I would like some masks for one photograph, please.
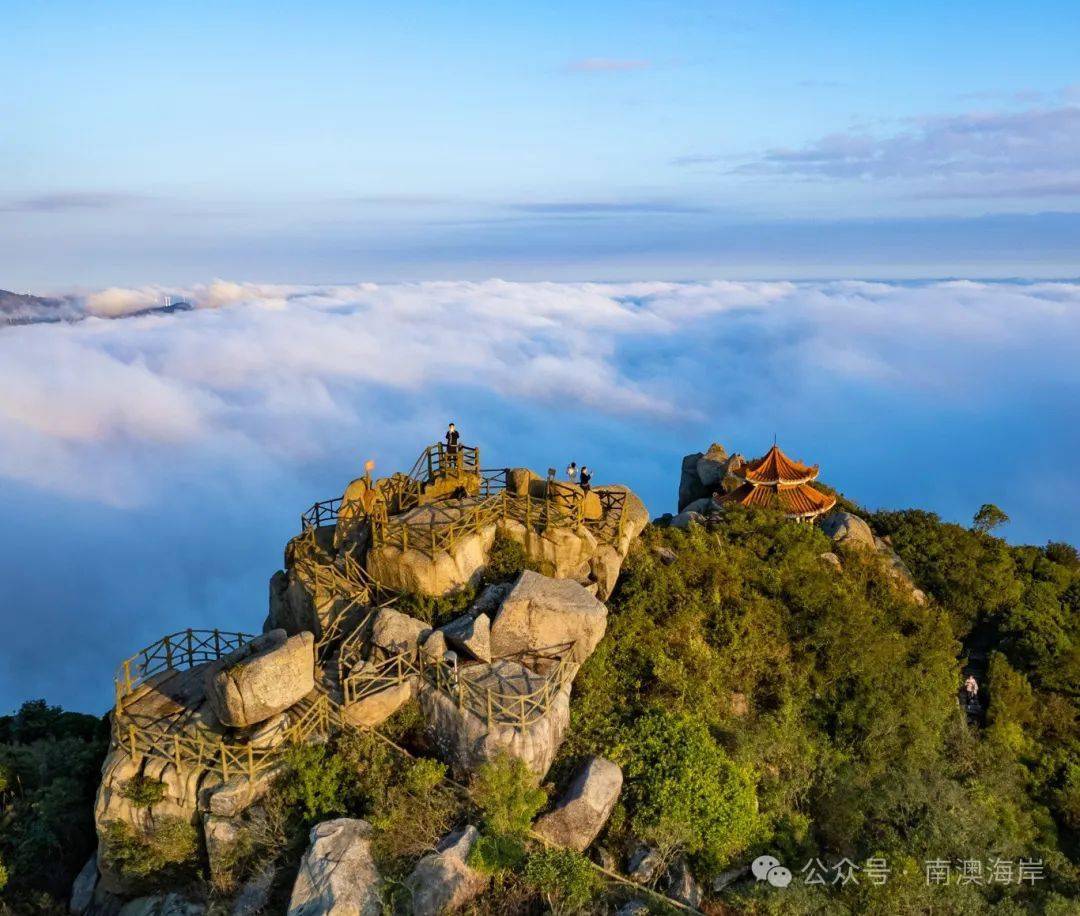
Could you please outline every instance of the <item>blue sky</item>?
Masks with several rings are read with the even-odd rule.
[[[1080,73],[1076,55],[1080,10],[1068,3],[983,3],[946,8],[930,3],[523,3],[87,4],[4,3],[5,63],[0,80],[0,277],[8,287],[51,290],[118,283],[192,283],[219,275],[285,282],[433,277],[592,278],[835,276],[1074,276],[1080,242]]]
[[[822,463],[823,477],[869,508],[920,506],[965,524],[983,501],[999,503],[1014,519],[1004,533],[1014,541],[1080,540],[1075,454],[1080,450],[1080,8],[1070,3],[516,3],[1,3],[5,56],[0,72],[0,289],[66,294],[71,322],[0,328],[0,574],[19,619],[0,646],[0,713],[33,695],[94,711],[107,706],[113,662],[186,625],[258,630],[266,610],[266,585],[305,505],[338,494],[368,456],[382,473],[406,467],[452,416],[493,465],[559,466],[572,456],[640,492],[654,514],[673,508],[681,456],[716,441],[753,456],[777,436],[795,458]],[[191,312],[130,317],[168,297],[194,302]]]

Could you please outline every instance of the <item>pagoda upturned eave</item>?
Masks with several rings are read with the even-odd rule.
[[[780,485],[795,486],[811,482],[817,478],[819,471],[819,465],[808,466],[794,460],[785,455],[778,445],[774,444],[766,454],[760,458],[747,463],[736,474],[748,483],[755,485]]]

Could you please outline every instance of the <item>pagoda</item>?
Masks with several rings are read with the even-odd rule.
[[[714,495],[714,500],[721,506],[736,504],[751,508],[768,508],[780,510],[790,518],[800,521],[812,521],[836,505],[836,498],[821,492],[810,484],[818,477],[819,469],[817,465],[807,466],[791,459],[774,443],[771,449],[762,457],[733,468],[728,471],[743,482],[728,493]]]

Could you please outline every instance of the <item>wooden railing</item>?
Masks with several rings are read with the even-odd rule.
[[[322,688],[290,709],[291,722],[271,746],[256,746],[249,740],[231,738],[194,721],[187,709],[179,715],[151,718],[138,715],[133,697],[150,678],[168,671],[183,671],[218,659],[253,640],[252,636],[215,630],[186,630],[163,638],[120,664],[116,678],[116,706],[112,720],[113,742],[136,758],[147,755],[167,760],[177,766],[217,772],[224,781],[239,775],[253,780],[278,764],[291,745],[326,738],[348,726],[340,707]],[[356,662],[340,681],[346,706],[415,677],[454,700],[460,709],[467,709],[491,725],[510,725],[523,729],[547,714],[559,693],[574,675],[571,642],[540,652],[511,657],[540,679],[538,687],[527,692],[500,689],[497,684],[475,682],[470,677],[471,669],[491,676],[488,666],[453,666],[444,661],[433,661],[416,652],[400,653],[376,662]]]
[[[247,634],[212,630],[187,629],[166,636],[122,662],[118,668],[115,678],[115,707],[117,714],[123,712],[123,703],[149,679],[166,671],[185,670],[220,658],[250,642],[255,637]]]
[[[490,667],[486,665],[455,666],[443,661],[433,661],[415,650],[398,653],[380,661],[364,663],[350,672],[342,681],[345,705],[351,704],[413,678],[419,679],[454,700],[460,709],[467,709],[485,721],[489,725],[512,725],[523,729],[547,714],[558,694],[574,675],[572,642],[541,651],[521,654],[506,660],[517,661],[541,679],[538,687],[530,692],[500,690],[490,684],[480,684],[469,678],[473,671],[482,671],[489,676]],[[548,667],[546,674],[536,670]]]
[[[451,451],[445,443],[437,443],[427,447],[417,460],[408,476],[426,485],[444,476],[460,476],[464,474],[475,474],[480,472],[480,451],[478,447],[462,445]]]
[[[177,765],[217,771],[225,781],[232,776],[244,775],[252,779],[277,763],[289,745],[311,740],[313,736],[326,737],[340,727],[341,717],[336,704],[323,692],[292,707],[293,720],[274,746],[256,747],[249,741],[230,740],[221,734],[188,720],[166,717],[148,720],[128,711],[127,704],[148,680],[167,671],[183,671],[217,660],[252,641],[253,636],[216,630],[187,630],[164,637],[120,664],[116,677],[116,705],[112,722],[114,743],[136,757],[144,754],[165,759]]]
[[[337,524],[339,510],[342,502],[342,497],[317,502],[301,515],[301,530],[306,531],[323,527],[329,527]]]

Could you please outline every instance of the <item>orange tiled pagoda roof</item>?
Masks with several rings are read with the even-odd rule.
[[[817,465],[808,466],[789,458],[775,443],[770,450],[762,457],[746,464],[739,474],[746,480],[760,484],[793,484],[812,481],[818,476],[819,469]]]
[[[822,493],[809,484],[818,476],[818,465],[808,466],[791,460],[775,444],[765,456],[747,463],[735,472],[744,482],[732,491],[717,498],[720,504],[737,504],[753,508],[772,508],[798,518],[813,518],[829,510],[837,503],[835,497]]]

